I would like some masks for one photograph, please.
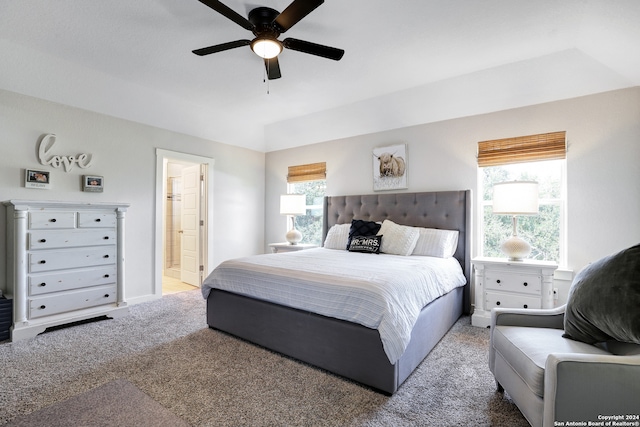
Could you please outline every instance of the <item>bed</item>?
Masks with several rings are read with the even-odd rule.
[[[261,294],[249,295],[246,291],[216,285],[223,272],[232,277],[245,273],[239,266],[240,259],[225,261],[212,272],[203,284],[203,294],[207,300],[207,322],[209,326],[355,381],[389,395],[395,393],[402,384],[463,313],[470,312],[470,272],[471,190],[458,191],[332,196],[324,199],[323,242],[335,224],[350,224],[353,219],[378,222],[390,221],[406,226],[446,230],[457,230],[457,241],[452,249],[454,263],[459,264],[463,284],[444,291],[417,311],[401,347],[393,345],[393,341],[385,337],[383,322],[376,326],[363,324],[324,314],[323,310],[281,302],[273,302]],[[284,263],[313,264],[312,256],[320,261],[322,252],[337,262],[337,252],[350,253],[321,248],[318,249],[250,257],[253,270],[245,280],[267,288],[269,283],[285,286],[272,277],[269,260],[276,257]],[[317,273],[298,274],[297,282],[308,284],[316,279]],[[359,254],[361,260],[379,260],[390,255]],[[415,262],[426,257],[405,256],[403,262]],[[421,270],[421,266],[415,267],[411,264],[403,267],[406,271]],[[244,279],[239,276],[237,281],[241,286]]]

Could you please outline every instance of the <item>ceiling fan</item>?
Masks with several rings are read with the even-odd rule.
[[[258,7],[251,10],[247,19],[217,0],[199,0],[200,2],[253,33],[255,37],[253,40],[243,39],[215,45],[199,49],[193,50],[194,54],[201,56],[249,45],[256,54],[264,59],[268,79],[273,80],[281,77],[281,73],[278,60],[278,56],[285,48],[338,61],[344,54],[344,50],[293,38],[287,38],[281,41],[277,38],[292,27],[324,2],[324,0],[294,0],[282,13],[267,7]]]

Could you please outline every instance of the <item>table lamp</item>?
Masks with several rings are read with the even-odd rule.
[[[286,233],[286,239],[290,244],[294,245],[302,240],[302,234],[295,227],[295,216],[300,215],[306,215],[306,195],[290,194],[285,195],[281,195],[280,202],[280,211],[281,215],[292,216],[292,228]]]
[[[501,249],[503,253],[507,255],[510,261],[521,261],[531,253],[531,247],[529,243],[517,236],[517,215],[534,215],[538,214],[539,203],[538,200],[538,183],[533,181],[512,181],[495,184],[493,187],[493,214],[512,215],[512,219],[513,227],[512,236],[501,244]]]

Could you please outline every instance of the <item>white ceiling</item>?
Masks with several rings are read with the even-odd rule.
[[[640,0],[328,0],[280,38],[291,37],[345,49],[344,58],[338,62],[286,49],[279,58],[283,78],[265,83],[263,62],[247,46],[199,58],[191,50],[233,40],[251,38],[251,33],[196,0],[1,0],[0,5],[0,88],[76,107],[208,139],[267,152],[312,143],[567,98],[640,85]],[[236,0],[222,1],[244,17],[255,6],[267,6],[282,11],[291,0],[263,0],[259,3]]]

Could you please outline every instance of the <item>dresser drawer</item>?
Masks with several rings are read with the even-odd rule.
[[[32,273],[56,270],[114,264],[116,263],[116,246],[111,246],[72,249],[66,250],[29,253],[29,272]]]
[[[523,295],[519,295],[491,292],[485,292],[485,310],[489,311],[494,308],[527,308],[531,309],[536,308],[541,308],[541,302],[540,298]]]
[[[36,212],[30,212],[28,226],[29,229],[56,229],[75,228],[76,224],[76,212],[70,211],[38,211]]]
[[[116,228],[116,214],[112,212],[92,211],[82,211],[78,213],[78,227],[83,228]]]
[[[115,245],[117,236],[115,229],[99,230],[77,230],[55,231],[35,231],[28,233],[28,246],[30,250],[47,249],[88,246]]]
[[[509,272],[498,270],[485,270],[485,289],[489,289],[510,292],[517,292],[535,295],[541,295],[542,283],[541,277],[538,275],[526,274]]]
[[[39,298],[29,298],[28,302],[29,312],[29,318],[33,319],[46,316],[107,304],[115,303],[117,300],[117,288],[115,284],[113,285],[68,292]]]
[[[116,265],[109,265],[109,266],[86,269],[81,270],[65,271],[31,275],[28,278],[29,295],[32,296],[56,292],[115,283],[117,279],[117,269]]]

